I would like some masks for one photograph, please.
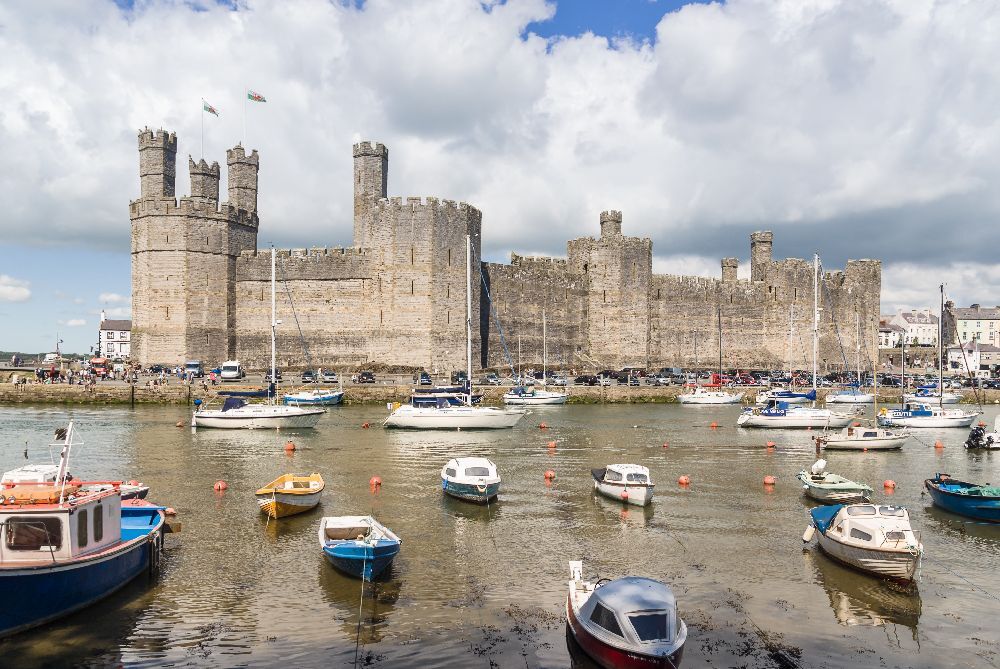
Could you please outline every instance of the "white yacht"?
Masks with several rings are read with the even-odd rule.
[[[866,427],[855,423],[844,428],[838,433],[826,433],[816,437],[816,441],[825,448],[831,450],[892,450],[901,448],[909,437],[908,433],[900,431],[894,431],[878,427]]]
[[[542,389],[537,389],[533,386],[520,385],[505,393],[503,397],[505,405],[562,405],[568,401],[568,393],[549,391],[545,386],[546,381],[547,351],[547,328],[545,311],[543,309],[542,316],[543,342]]]

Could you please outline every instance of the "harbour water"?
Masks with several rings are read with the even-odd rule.
[[[984,667],[1000,665],[1000,529],[932,509],[921,482],[938,471],[976,482],[1000,482],[1000,453],[968,453],[962,446],[968,430],[923,430],[898,453],[826,453],[829,470],[874,486],[877,499],[906,505],[927,554],[917,591],[908,592],[839,566],[801,540],[810,507],[793,475],[816,460],[810,431],[737,429],[738,407],[684,407],[673,405],[583,405],[533,411],[514,431],[410,433],[380,429],[384,407],[334,407],[315,430],[290,433],[177,429],[190,416],[183,407],[103,408],[0,407],[0,469],[20,466],[26,444],[33,461],[47,461],[51,432],[72,416],[83,440],[70,469],[76,477],[136,478],[153,487],[149,499],[177,508],[183,532],[168,536],[163,571],[153,582],[143,579],[104,602],[56,623],[0,642],[2,666],[180,666],[591,667],[567,642],[563,617],[569,559],[583,559],[585,576],[647,575],[672,584],[689,631],[684,667]],[[321,515],[373,514],[404,539],[389,579],[366,585],[337,573],[321,557],[315,528]],[[319,510],[269,523],[257,511],[252,491],[285,471],[321,471],[328,484]],[[498,464],[503,480],[499,502],[484,508],[442,497],[439,468],[455,455],[485,455]],[[618,461],[646,464],[657,484],[655,502],[643,510],[594,496],[589,469]],[[779,477],[771,491],[761,484],[767,473]],[[290,438],[299,448],[289,457],[281,448]],[[374,494],[367,483],[376,474],[384,483]],[[212,491],[219,478],[230,484],[225,494]],[[890,496],[881,487],[885,478],[898,483]],[[681,473],[692,477],[686,489],[676,483]],[[557,475],[549,486],[542,477],[549,468]],[[998,409],[987,408],[990,425]]]

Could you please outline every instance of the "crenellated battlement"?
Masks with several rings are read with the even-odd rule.
[[[404,199],[402,197],[380,198],[375,203],[376,208],[380,211],[400,210],[405,207],[414,210],[422,208],[432,208],[446,210],[451,210],[460,213],[482,217],[481,211],[473,205],[464,202],[428,196],[424,197],[409,196]]]
[[[388,158],[388,150],[385,145],[379,142],[367,141],[363,141],[353,144],[353,157],[357,158],[365,156]]]
[[[568,268],[568,261],[564,258],[560,258],[544,256],[523,256],[512,252],[510,264],[514,266],[528,267],[529,266],[549,268],[564,271]]]
[[[177,151],[177,140],[176,133],[172,132],[168,132],[162,129],[154,131],[147,127],[138,132],[138,147],[140,151],[149,148],[155,148],[162,149],[173,152]]]
[[[332,281],[348,279],[370,279],[373,275],[369,250],[360,248],[342,247],[318,248],[276,249],[275,254],[278,279],[292,281]],[[237,282],[245,282],[249,281],[270,282],[271,254],[270,249],[243,251],[237,259]]]
[[[202,199],[189,196],[185,196],[178,199],[164,199],[150,200],[142,199],[134,200],[129,203],[130,218],[134,221],[138,218],[160,216],[193,216],[199,218],[209,218],[242,226],[257,227],[259,223],[257,214],[244,209],[240,209],[229,203],[223,203],[221,208]]]

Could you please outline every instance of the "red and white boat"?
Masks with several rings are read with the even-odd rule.
[[[601,579],[594,583],[582,579],[582,561],[570,561],[570,580],[566,607],[568,627],[576,641],[592,660],[605,669],[631,669],[635,668],[676,669],[680,666],[687,635],[687,628],[677,611],[675,598],[668,585],[652,579],[632,576],[613,580]]]

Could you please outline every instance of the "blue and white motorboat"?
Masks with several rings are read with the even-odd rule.
[[[344,392],[339,390],[324,390],[304,390],[293,393],[288,393],[283,396],[283,400],[286,405],[337,405],[341,403],[344,396]]]
[[[437,407],[444,399],[444,403],[450,406],[464,406],[471,397],[471,405],[479,404],[482,398],[482,394],[472,394],[466,386],[458,385],[456,386],[436,386],[429,388],[414,388],[411,397],[411,405],[419,407]]]
[[[758,393],[756,397],[756,404],[761,405],[766,405],[773,401],[780,401],[786,404],[804,404],[815,401],[817,396],[815,390],[811,389],[805,392],[797,391],[785,388],[777,388]]]
[[[934,504],[950,512],[983,521],[1000,522],[1000,486],[981,485],[953,479],[947,474],[937,473],[935,478],[925,480],[925,484]]]
[[[390,566],[400,549],[401,539],[371,516],[338,516],[321,518],[318,535],[321,548],[326,559],[337,569],[349,575],[370,581],[379,576]]]
[[[941,392],[935,384],[920,387],[913,393],[907,393],[903,395],[903,401],[907,403],[919,403],[956,404],[960,402],[963,398],[962,394],[945,391]]]
[[[544,389],[537,389],[533,386],[517,386],[505,393],[503,397],[504,403],[508,405],[526,405],[530,406],[547,405],[557,405],[566,404],[568,397],[567,393],[551,391]]]
[[[846,427],[855,417],[850,414],[835,412],[829,409],[791,405],[783,401],[771,400],[763,407],[746,407],[737,420],[737,425],[743,427],[802,428],[839,428]]]
[[[74,428],[71,422],[67,429],[56,431],[63,446],[58,483],[7,483],[0,490],[3,498],[0,507],[0,590],[10,604],[0,608],[0,638],[38,626],[89,606],[117,591],[141,574],[154,572],[159,565],[164,527],[164,509],[140,501],[137,506],[122,506],[120,486],[107,482],[67,481],[65,475]]]
[[[969,427],[980,412],[968,411],[961,409],[949,409],[924,403],[906,403],[902,409],[881,409],[877,417],[878,424],[882,426],[891,426],[929,428],[962,427]]]
[[[825,399],[826,404],[834,403],[849,404],[869,404],[874,402],[875,398],[874,393],[863,392],[855,385],[851,385],[837,392],[828,394]]]
[[[501,480],[495,464],[486,458],[475,457],[452,458],[441,470],[442,488],[445,494],[463,500],[478,503],[486,503],[493,500],[498,496]]]

